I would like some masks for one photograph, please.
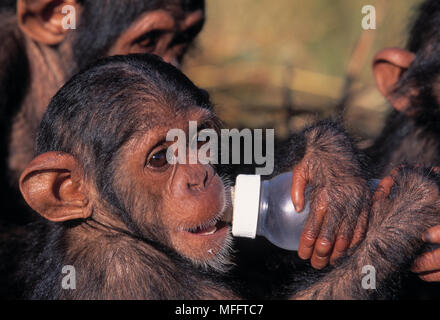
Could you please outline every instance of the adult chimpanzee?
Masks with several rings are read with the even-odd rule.
[[[200,127],[218,129],[218,121],[212,111],[208,96],[194,85],[177,69],[152,55],[128,55],[108,58],[72,78],[53,98],[43,118],[37,137],[37,156],[26,168],[20,178],[20,189],[28,204],[50,222],[40,222],[42,229],[28,235],[34,245],[28,248],[27,265],[23,269],[30,298],[139,298],[162,299],[203,298],[237,298],[236,294],[223,278],[230,261],[229,244],[231,240],[228,226],[220,220],[226,209],[227,187],[211,164],[169,164],[165,153],[172,142],[165,141],[168,130],[178,128],[187,132],[189,121],[196,121]],[[431,226],[440,223],[440,194],[433,173],[400,170],[394,174],[395,187],[388,191],[386,180],[375,196],[369,228],[364,240],[350,248],[350,254],[339,260],[335,268],[316,281],[295,291],[293,298],[369,298],[382,296],[396,271],[408,264],[422,244],[421,233]],[[359,168],[356,153],[350,141],[337,126],[324,122],[307,129],[288,149],[296,151],[281,155],[291,168],[295,163],[312,183],[322,183],[314,190],[315,196],[325,198],[331,194],[334,204],[343,208],[359,204],[349,196],[360,191],[359,186],[365,183]],[[362,289],[362,267],[372,265],[378,269],[377,290]],[[62,288],[62,269],[67,264],[76,269],[76,289]],[[324,223],[332,230],[342,222],[336,211],[333,218],[326,216]],[[345,194],[343,185],[352,192]]]
[[[3,139],[0,145],[0,163],[2,216],[0,218],[16,222],[23,222],[22,210],[15,210],[17,190],[5,187],[10,182],[17,187],[19,175],[33,156],[35,135],[39,123],[50,99],[63,84],[77,71],[100,57],[117,54],[140,53],[154,53],[160,55],[167,61],[176,65],[180,64],[186,51],[194,38],[202,28],[204,21],[204,0],[124,0],[120,1],[106,0],[19,0],[15,1],[0,1],[0,37],[2,41],[0,48],[0,135]],[[68,15],[75,15],[77,24],[76,29],[64,28],[63,21]],[[63,9],[68,5],[69,10],[64,14]],[[9,181],[4,181],[7,173],[10,177]]]
[[[440,2],[435,0],[427,0],[421,6],[411,28],[406,50],[397,48],[385,49],[378,53],[374,59],[373,68],[378,88],[394,108],[394,112],[389,116],[382,134],[368,151],[371,156],[372,163],[376,164],[376,176],[380,176],[387,172],[393,167],[403,162],[422,164],[426,166],[440,166],[440,39]],[[440,281],[440,249],[423,254],[416,262],[412,270],[420,273],[420,278],[426,281]],[[426,233],[425,240],[435,243],[440,243],[440,226],[436,226]]]

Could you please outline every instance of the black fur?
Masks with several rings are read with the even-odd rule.
[[[407,49],[416,54],[416,58],[400,79],[394,93],[397,96],[407,93],[416,88],[420,93],[411,99],[410,108],[417,112],[416,116],[411,118],[396,111],[392,112],[388,117],[383,131],[372,147],[366,150],[371,159],[370,165],[376,177],[382,177],[388,174],[391,169],[402,163],[415,164],[420,164],[424,166],[440,166],[440,115],[439,92],[440,68],[440,2],[436,0],[426,0],[419,7],[410,26]],[[440,298],[440,283],[425,283],[415,276],[410,274],[405,280],[406,286],[402,294],[404,298]]]
[[[103,199],[109,204],[113,214],[118,215],[130,229],[129,233],[112,228],[109,235],[102,234],[102,249],[112,254],[96,255],[96,261],[90,261],[92,254],[88,255],[87,250],[69,258],[66,254],[69,248],[66,242],[66,231],[88,221],[79,221],[59,224],[43,221],[29,225],[36,230],[30,230],[22,264],[17,269],[16,280],[25,282],[24,297],[34,299],[54,299],[59,298],[90,299],[109,298],[190,299],[213,298],[219,296],[234,296],[225,284],[218,286],[220,276],[213,273],[208,274],[192,266],[165,246],[155,241],[154,235],[141,234],[131,220],[124,201],[115,191],[113,176],[115,160],[121,147],[140,130],[152,125],[156,119],[151,119],[151,123],[145,123],[144,118],[139,116],[145,110],[151,111],[155,106],[163,104],[177,112],[182,108],[196,105],[210,109],[209,97],[179,71],[169,64],[163,62],[161,58],[151,55],[131,55],[106,58],[89,69],[73,77],[53,98],[42,120],[37,138],[36,154],[52,151],[66,152],[74,156],[82,165],[86,175],[95,181]],[[116,256],[124,261],[131,261],[130,266],[138,266],[137,273],[133,268],[123,281],[105,291],[113,261],[105,260],[107,256]],[[68,264],[74,264],[87,288],[71,292],[61,289],[61,267]],[[99,242],[90,244],[91,252],[100,247]],[[115,237],[112,242],[108,237]]]
[[[72,155],[82,164],[86,175],[94,180],[103,199],[130,229],[129,233],[114,228],[72,255],[66,236],[69,229],[87,224],[89,220],[58,224],[42,221],[35,225],[39,228],[29,233],[29,242],[16,279],[24,279],[26,297],[36,299],[72,298],[77,299],[104,298],[144,298],[159,299],[236,297],[232,287],[245,297],[272,298],[286,297],[291,291],[286,288],[289,281],[305,278],[299,273],[293,274],[297,265],[292,259],[293,254],[277,250],[266,258],[259,268],[239,268],[227,278],[214,273],[206,274],[191,266],[169,249],[154,241],[154,237],[139,232],[130,222],[127,208],[123,199],[115,192],[114,163],[120,149],[141,128],[149,127],[151,123],[138,122],[144,109],[154,113],[152,103],[178,109],[195,105],[210,109],[208,96],[175,68],[152,55],[131,55],[107,58],[72,78],[51,101],[41,124],[37,139],[37,154],[52,151],[66,152]],[[318,298],[382,298],[390,291],[382,287],[376,292],[364,291],[359,284],[361,263],[368,262],[386,271],[380,280],[383,287],[412,258],[417,246],[421,246],[420,232],[435,222],[439,197],[433,191],[431,197],[422,197],[425,191],[438,189],[422,174],[402,175],[398,191],[391,202],[376,206],[366,240],[351,250],[348,256],[333,269],[328,269],[315,278],[308,272],[304,287],[298,286],[294,291],[297,297]],[[339,125],[326,121],[308,128],[290,142],[290,149],[298,153],[282,155],[285,161],[291,161],[292,166],[303,158],[309,156],[318,177],[337,191],[332,200],[336,207],[329,206],[329,210],[343,211],[344,204],[352,212],[363,208],[355,201],[359,195],[350,189],[352,199],[346,197],[338,178],[360,178],[364,182],[367,178],[362,168],[362,157]],[[61,266],[75,264],[85,288],[72,292],[61,289]],[[129,274],[108,285],[114,262],[109,256],[129,267]],[[414,220],[416,212],[424,212],[410,226],[402,222]],[[412,196],[411,205],[405,208],[407,193]],[[267,278],[264,283],[255,282],[262,274]],[[286,260],[286,266],[278,262],[280,257]],[[246,264],[239,256],[237,261]],[[383,256],[391,258],[384,262]],[[275,274],[284,270],[283,274]]]

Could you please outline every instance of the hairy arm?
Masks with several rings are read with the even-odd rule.
[[[297,299],[369,299],[385,297],[393,288],[393,280],[400,270],[408,268],[423,244],[421,236],[424,231],[433,226],[440,223],[440,199],[437,184],[431,179],[427,177],[427,172],[402,169],[394,179],[396,184],[389,197],[385,192],[377,192],[374,198],[368,230],[365,239],[355,247],[349,250],[346,256],[340,259],[335,268],[313,284],[297,291],[292,298]],[[365,266],[373,266],[376,272],[376,289],[363,289],[362,281],[366,274],[362,272]]]

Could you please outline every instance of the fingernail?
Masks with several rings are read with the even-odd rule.
[[[432,240],[430,233],[427,231],[423,233],[422,236],[422,240],[425,242],[431,242]]]

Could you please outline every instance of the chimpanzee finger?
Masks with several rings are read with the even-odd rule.
[[[417,273],[436,271],[440,271],[440,249],[437,249],[432,251],[426,252],[420,255],[414,262],[411,268],[411,271]]]
[[[340,227],[341,219],[340,215],[336,213],[332,212],[328,212],[324,218],[324,220],[322,224],[320,233],[315,243],[313,254],[311,259],[311,263],[313,267],[317,269],[321,269],[325,267],[329,262],[331,253],[335,243],[336,235]]]
[[[291,195],[294,206],[296,211],[299,212],[303,211],[305,200],[304,201],[305,194],[305,190],[307,182],[307,178],[306,171],[305,167],[300,164],[294,167],[292,178],[292,184]]]
[[[373,201],[375,201],[386,198],[389,196],[391,189],[395,183],[395,182],[394,178],[390,175],[382,179],[379,183],[373,196]]]
[[[432,272],[426,273],[428,274],[419,275],[419,278],[424,281],[427,282],[440,282],[440,270],[438,271]]]
[[[427,272],[440,270],[440,248],[432,251],[426,252],[421,255],[415,260],[411,269],[414,272],[418,273],[423,272]],[[440,244],[440,226],[436,226],[429,229],[424,233],[422,237],[425,242],[435,244]]]
[[[436,244],[440,244],[440,226],[436,226],[427,230],[423,235],[423,240],[428,243]]]
[[[357,243],[363,239],[366,233],[367,227],[368,226],[369,210],[365,205],[359,216],[353,234],[349,248],[351,248],[357,244]]]
[[[330,256],[330,263],[333,264],[338,258],[342,256],[344,252],[348,249],[351,240],[354,234],[354,228],[352,227],[356,221],[353,219],[346,217],[342,222],[334,245],[333,250]]]
[[[381,217],[383,217],[383,208],[384,204],[389,201],[389,197],[391,189],[396,181],[391,176],[387,176],[380,181],[374,194],[373,194],[371,207],[370,210],[369,220],[373,223],[378,219],[381,221]]]
[[[301,259],[308,260],[312,255],[316,239],[319,233],[322,223],[323,219],[326,214],[327,210],[327,196],[319,195],[311,200],[311,205],[310,214],[307,220],[304,228],[301,235],[300,240],[298,251],[298,255]]]
[[[341,237],[337,237],[336,240],[335,244],[333,248],[333,251],[330,256],[330,264],[334,264],[336,260],[342,256],[344,252],[348,249],[350,242],[348,239],[342,236]]]

